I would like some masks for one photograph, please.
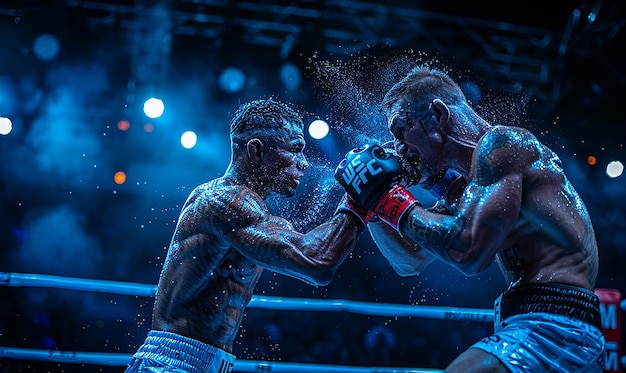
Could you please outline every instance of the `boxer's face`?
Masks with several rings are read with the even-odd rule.
[[[286,123],[284,130],[276,141],[268,145],[265,162],[265,171],[269,180],[271,190],[276,193],[288,196],[293,196],[300,183],[299,179],[303,176],[303,171],[310,166],[304,155],[303,151],[306,145],[302,130],[297,126],[292,123]]]
[[[425,126],[418,114],[405,100],[399,100],[384,112],[387,118],[388,127],[395,140],[395,147],[398,154],[403,157],[412,158],[419,158],[419,171],[426,177],[432,176],[437,170],[433,166],[436,162],[435,156],[430,138]]]

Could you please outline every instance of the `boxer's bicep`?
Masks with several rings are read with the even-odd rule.
[[[450,257],[457,262],[473,262],[476,266],[476,271],[480,271],[490,265],[494,257],[515,225],[519,217],[521,202],[521,175],[511,174],[487,186],[471,185],[468,189],[468,195],[459,209],[460,213],[466,217],[466,225],[459,236],[463,244],[458,246],[462,250],[449,250]]]
[[[229,239],[234,248],[257,264],[279,272],[286,272],[299,271],[303,268],[312,268],[318,266],[318,260],[324,260],[326,246],[332,246],[330,238],[334,233],[322,234],[309,233],[308,235],[298,232],[292,224],[284,218],[270,214],[264,206],[247,203],[229,206],[233,216],[239,216],[237,223],[228,234]],[[328,243],[325,247],[322,242]]]
[[[256,224],[236,231],[238,235],[236,248],[245,256],[255,263],[269,270],[296,278],[314,285],[324,285],[330,282],[337,268],[345,259],[354,246],[359,230],[345,214],[338,214],[329,221],[304,234],[300,233],[288,222],[280,217],[268,215]]]
[[[259,265],[268,266],[278,261],[280,255],[285,256],[285,252],[292,252],[294,235],[300,235],[289,221],[269,213],[264,203],[254,198],[243,198],[241,199],[233,199],[224,210],[225,223],[223,228],[232,246],[242,254]]]
[[[511,131],[505,130],[491,134],[482,141],[474,159],[474,178],[465,191],[458,206],[460,215],[465,217],[466,225],[460,235],[461,245],[462,250],[450,250],[450,257],[457,262],[463,262],[474,263],[476,272],[485,268],[492,262],[495,255],[518,220],[521,208],[524,171],[535,157],[533,150],[523,146],[523,141],[512,140]]]

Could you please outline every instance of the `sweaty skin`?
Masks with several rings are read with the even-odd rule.
[[[468,185],[457,204],[452,215],[443,215],[431,212],[419,207],[412,210],[405,221],[401,231],[414,241],[428,246],[434,250],[436,255],[448,262],[453,262],[462,272],[471,275],[488,268],[495,256],[508,282],[554,282],[579,286],[590,290],[594,289],[598,268],[597,244],[589,215],[582,201],[564,174],[561,162],[554,152],[543,145],[528,131],[520,128],[495,126],[482,136],[473,155]]]
[[[344,214],[339,214],[305,234],[299,233],[287,220],[269,213],[264,200],[271,192],[292,195],[307,164],[302,154],[304,143],[302,132],[291,128],[286,137],[279,142],[274,152],[262,147],[260,159],[268,166],[252,175],[248,171],[242,172],[232,165],[224,176],[199,186],[191,193],[183,208],[174,233],[159,283],[151,328],[175,333],[195,339],[232,353],[233,341],[241,324],[245,307],[249,302],[264,267],[272,271],[294,277],[313,285],[328,285],[337,268],[351,251],[362,228],[354,217]]]
[[[382,106],[399,157],[419,159],[417,166],[420,174],[427,178],[442,170],[455,170],[468,184],[456,195],[445,194],[435,206],[426,208],[416,204],[404,211],[403,219],[395,226],[381,221],[368,225],[374,241],[399,275],[406,276],[419,274],[433,260],[440,259],[467,275],[475,275],[497,261],[508,284],[556,283],[594,290],[598,269],[598,250],[593,227],[586,207],[566,176],[560,158],[526,129],[509,126],[490,125],[472,109],[458,86],[444,72],[418,66],[386,94]],[[590,339],[581,335],[583,329],[594,327],[585,324],[568,335],[550,332],[541,328],[522,330],[519,323],[510,329],[497,327],[489,340],[491,346],[483,350],[479,344],[462,352],[446,369],[445,373],[490,372],[511,372],[499,358],[513,366],[525,358],[523,343],[528,342],[546,351],[535,351],[537,356],[546,357],[536,362],[528,358],[529,365],[535,368],[542,364],[549,364],[560,353],[555,343],[563,342],[562,350],[588,349],[592,354],[587,358],[580,357],[573,368],[579,371],[599,371],[600,365],[593,354],[601,356],[604,342],[595,329]],[[529,333],[530,338],[516,346],[512,332]]]
[[[369,228],[377,244],[399,274],[406,276],[418,274],[436,257],[452,264],[465,274],[473,275],[488,267],[495,258],[508,282],[554,282],[579,286],[590,290],[594,288],[598,270],[597,246],[594,231],[586,207],[564,174],[561,162],[555,153],[543,145],[527,130],[515,127],[491,126],[480,139],[471,159],[471,166],[466,177],[468,184],[458,201],[448,201],[451,212],[444,213],[418,207],[412,209],[400,227],[403,237],[393,233],[393,229],[383,223],[370,224]],[[428,253],[420,247],[429,247]]]

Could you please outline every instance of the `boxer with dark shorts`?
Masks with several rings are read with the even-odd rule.
[[[368,146],[351,151],[337,168],[336,178],[355,202],[376,214],[368,226],[376,244],[399,275],[406,276],[418,274],[433,260],[442,260],[469,276],[482,272],[496,260],[510,286],[495,303],[496,326],[494,334],[479,341],[452,361],[444,372],[602,372],[605,349],[600,323],[599,301],[594,291],[598,269],[598,250],[593,226],[585,205],[565,174],[560,158],[527,130],[519,127],[489,124],[472,109],[459,87],[444,71],[422,66],[414,69],[388,91],[382,103],[382,109],[395,142],[395,153]],[[444,170],[455,170],[464,182],[461,188],[437,193],[442,198],[433,208],[424,208],[408,189],[411,185],[405,180],[419,180],[411,184],[421,185]],[[358,183],[351,180],[351,168],[366,163],[370,169]],[[398,169],[395,176],[377,169]]]
[[[191,192],[183,207],[172,238],[159,281],[152,318],[152,329],[133,357],[126,372],[182,372],[197,373],[216,372],[223,373],[232,371],[235,358],[232,354],[233,343],[256,284],[264,268],[299,279],[313,285],[328,285],[339,266],[352,250],[368,219],[367,211],[361,210],[344,196],[332,218],[304,234],[297,231],[289,221],[269,213],[265,201],[271,193],[293,196],[304,171],[309,165],[303,153],[305,145],[302,119],[292,108],[273,100],[260,100],[240,105],[230,124],[232,159],[223,176],[198,186]]]

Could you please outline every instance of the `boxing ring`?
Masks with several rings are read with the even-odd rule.
[[[363,302],[337,299],[312,299],[254,295],[247,307],[270,310],[297,311],[317,311],[346,312],[372,316],[403,317],[413,317],[444,320],[453,320],[483,322],[493,322],[493,309],[445,307],[446,306],[407,305]],[[136,283],[34,274],[0,272],[0,285],[11,287],[40,287],[147,297],[155,297],[157,285]],[[56,363],[87,364],[124,367],[128,364],[133,353],[80,352],[56,350],[41,350],[0,346],[0,358],[56,362]],[[443,372],[439,369],[390,367],[361,367],[318,364],[247,360],[236,359],[233,372],[364,372],[407,373],[426,373]],[[626,300],[622,300],[619,291],[604,288],[603,294],[599,294],[601,301],[603,332],[607,340],[607,350],[609,354],[604,372],[621,372],[626,365],[626,356],[621,355],[621,337],[620,313],[626,310]]]

